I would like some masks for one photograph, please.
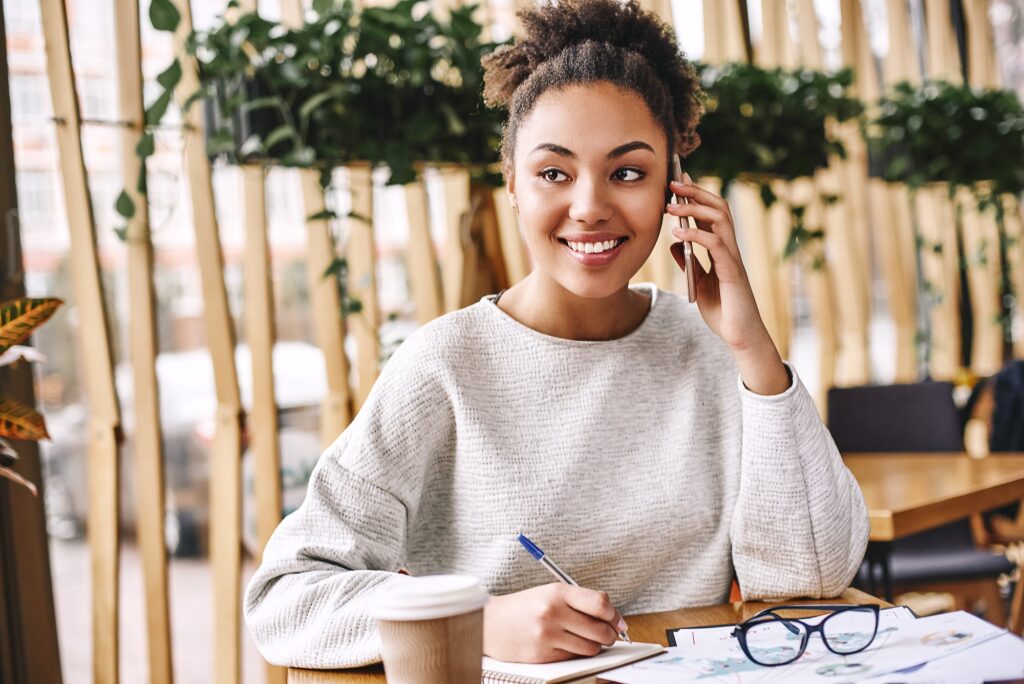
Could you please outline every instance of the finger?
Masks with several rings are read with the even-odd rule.
[[[570,607],[579,612],[605,622],[614,627],[620,632],[624,628],[625,622],[610,600],[607,593],[583,588],[566,585],[564,592],[565,601]]]
[[[710,232],[694,229],[673,229],[673,234],[678,240],[691,241],[704,247],[711,256],[713,267],[721,281],[728,282],[740,282],[743,273],[741,263],[733,254],[726,244],[722,237]]]
[[[731,215],[716,208],[692,203],[690,204],[667,204],[666,212],[674,216],[683,217],[692,217],[701,229],[710,231],[724,238],[729,246],[739,252],[732,221]]]
[[[555,649],[567,652],[576,656],[594,656],[601,652],[602,648],[602,644],[585,638],[568,631],[565,631],[556,637],[553,645]]]
[[[728,203],[721,197],[705,189],[690,182],[686,183],[675,181],[670,181],[670,190],[680,198],[686,197],[694,202],[711,206],[727,212],[729,211]]]
[[[618,640],[618,632],[621,631],[608,622],[590,616],[575,610],[567,606],[567,611],[561,620],[562,627],[568,632],[588,641],[610,646]]]

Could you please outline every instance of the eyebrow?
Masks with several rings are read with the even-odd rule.
[[[634,141],[619,146],[615,148],[606,155],[606,159],[613,159],[635,150],[647,150],[653,153],[655,152],[652,146],[645,142],[641,141]],[[546,150],[565,157],[572,158],[576,158],[576,154],[570,150],[562,146],[552,143],[542,143],[534,148],[533,152],[540,150]]]

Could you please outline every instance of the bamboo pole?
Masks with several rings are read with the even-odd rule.
[[[1003,363],[1003,340],[1002,329],[999,324],[1000,302],[1000,278],[999,231],[993,209],[979,210],[976,197],[967,188],[958,188],[956,200],[961,210],[965,260],[967,264],[967,280],[969,288],[973,322],[973,333],[971,349],[971,371],[977,375],[984,376],[992,375],[1000,369]]]
[[[135,150],[142,136],[144,123],[138,3],[126,3],[114,11],[121,119],[130,123],[121,130],[122,174],[127,192],[135,204],[135,215],[128,222],[126,233],[127,244],[130,354],[133,372],[135,425],[134,446],[138,516],[138,542],[143,566],[150,681],[156,684],[170,684],[173,680],[167,554],[164,537],[165,495],[164,462],[159,402],[159,387],[156,369],[158,347],[157,343],[156,296],[153,279],[155,265],[149,227],[147,197],[136,190],[136,179],[146,172]]]
[[[963,5],[967,35],[968,65],[968,80],[973,87],[1000,88],[1000,80],[994,47],[995,43],[991,24],[988,17],[989,0],[963,0]]]
[[[93,680],[100,684],[114,684],[118,681],[119,533],[119,470],[120,412],[114,384],[108,318],[103,297],[92,210],[80,137],[80,120],[68,37],[66,8],[61,0],[42,0],[41,11],[49,82],[56,128],[56,134],[71,242],[70,248],[82,357],[89,360],[84,369],[90,417],[88,423],[89,502],[88,529],[91,557],[93,617]]]
[[[409,238],[406,253],[406,262],[418,325],[424,325],[444,313],[441,283],[430,228],[428,196],[424,182],[420,180],[404,186],[409,229]]]
[[[844,195],[841,181],[843,160],[830,158],[827,167],[819,170],[810,184],[810,195],[807,199],[809,225],[821,228],[825,232],[818,254],[806,254],[801,258],[819,341],[819,383],[816,401],[823,416],[827,410],[827,389],[836,384],[865,384],[869,379],[867,283],[861,280],[860,258],[857,253],[859,244],[855,237],[856,228],[848,222],[849,215],[845,208],[851,200]],[[818,21],[812,0],[798,0],[798,26],[800,37],[800,61],[806,67],[817,70],[824,70],[824,59],[818,36]],[[822,193],[837,197],[836,203],[826,204],[821,198]],[[826,122],[828,134],[834,132],[833,122]],[[829,253],[841,255],[837,258],[825,259]],[[836,383],[840,365],[842,382]]]
[[[277,408],[274,397],[273,350],[275,337],[272,280],[272,259],[267,240],[265,204],[265,170],[259,165],[245,165],[241,167],[245,224],[244,275],[246,341],[250,350],[252,370],[252,406],[249,427],[250,449],[253,457],[254,487],[258,544],[257,563],[267,542],[280,521],[282,512],[281,465]],[[266,681],[284,683],[287,669],[267,664]]]
[[[322,447],[327,448],[350,422],[352,417],[349,365],[344,346],[346,329],[339,290],[335,278],[323,275],[337,253],[327,220],[311,220],[307,218],[306,264],[313,316],[314,334],[325,361],[327,385],[327,394],[321,406],[320,429]],[[299,174],[307,217],[323,212],[326,208],[324,195],[315,170],[303,169]]]
[[[291,28],[300,28],[304,23],[304,5],[303,0],[280,0],[281,20],[282,25]]]
[[[376,286],[376,251],[373,230],[373,193],[372,170],[368,167],[348,167],[349,186],[351,193],[351,208],[358,218],[347,218],[347,245],[345,250],[349,266],[349,295],[362,303],[362,311],[349,319],[357,344],[357,387],[354,410],[358,411],[367,397],[379,371],[380,350],[379,337],[379,310]]]
[[[184,112],[184,154],[189,186],[198,265],[202,286],[207,347],[211,356],[217,405],[210,455],[210,557],[213,576],[213,599],[214,631],[213,638],[214,682],[226,684],[239,684],[241,680],[241,646],[239,624],[241,617],[241,430],[244,417],[240,398],[235,361],[235,333],[226,293],[223,268],[223,257],[214,202],[210,164],[206,155],[203,112],[199,106]],[[181,51],[182,77],[176,89],[176,101],[183,102],[199,87],[197,66],[193,58]],[[189,0],[173,0],[182,17],[175,34],[175,45],[182,45],[193,28]]]
[[[927,313],[931,332],[929,368],[932,379],[954,380],[961,366],[962,352],[960,318],[960,257],[956,228],[955,209],[949,197],[948,186],[934,185],[919,190],[914,197],[918,223],[918,230],[923,242],[920,258],[923,278],[932,298],[930,309]],[[962,82],[962,74],[950,12],[949,3],[942,0],[925,0],[928,79],[941,79],[956,83]]]
[[[470,181],[468,171],[464,169],[450,168],[442,171],[441,176],[444,189],[444,203],[447,231],[443,249],[442,272],[444,301],[446,312],[454,311],[468,304],[463,286],[467,267],[467,257],[466,248],[469,243],[469,235],[463,220],[470,209]]]
[[[869,182],[869,198],[876,249],[888,287],[889,305],[896,331],[895,382],[912,382],[918,380],[917,335],[917,274],[912,220],[908,190],[903,184],[890,184],[873,177]],[[907,10],[902,0],[887,0],[890,50],[884,61],[883,72],[885,83],[890,84],[905,80],[919,83],[920,77],[915,68],[912,39],[907,19]],[[868,50],[867,45],[862,45],[861,49]]]
[[[502,251],[504,257],[510,285],[514,285],[528,275],[531,268],[529,255],[520,233],[518,222],[518,216],[511,204],[505,188],[496,188],[493,193]]]
[[[1024,359],[1024,209],[1017,197],[1004,193],[1002,200],[1004,206],[1005,228],[1010,245],[1007,261],[1010,267],[1010,276],[1015,294],[1015,304],[1014,317],[1015,323],[1013,345],[1013,358]]]

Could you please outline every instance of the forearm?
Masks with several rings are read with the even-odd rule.
[[[779,598],[797,596],[828,596],[838,594],[851,579],[862,558],[867,536],[867,515],[860,489],[841,459],[806,390],[794,376],[793,386],[778,396],[758,397],[749,393],[744,397],[742,469],[732,528],[734,562],[745,598]]]

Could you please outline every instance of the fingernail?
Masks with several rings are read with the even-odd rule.
[[[627,625],[624,619],[620,617],[617,623],[616,627],[619,632],[623,632],[627,630]]]
[[[683,175],[684,182],[687,184],[692,184],[692,180],[688,173],[689,172],[684,172]]]

